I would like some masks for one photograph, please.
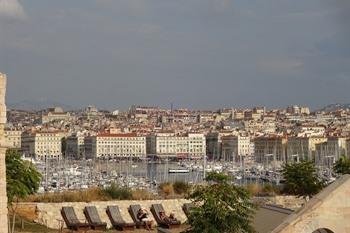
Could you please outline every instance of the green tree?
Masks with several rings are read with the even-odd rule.
[[[12,210],[13,216],[12,232],[14,232],[14,225],[15,221],[17,204],[19,199],[35,193],[38,190],[41,178],[41,174],[37,171],[33,164],[28,161],[22,160],[20,153],[16,150],[11,149],[6,151],[6,156],[5,160],[6,164],[6,173],[7,189],[8,203]]]
[[[207,176],[208,185],[199,185],[195,187],[187,197],[193,201],[195,205],[190,211],[188,221],[191,227],[187,232],[194,233],[236,233],[255,232],[251,224],[252,218],[254,214],[256,206],[251,201],[249,192],[244,188],[231,184],[229,177],[223,174],[209,173]]]
[[[334,171],[339,174],[350,174],[350,159],[344,155],[340,157],[339,160],[337,160],[334,166]]]
[[[283,169],[282,173],[285,179],[284,192],[289,194],[307,197],[308,196],[312,196],[316,194],[325,186],[325,182],[319,179],[317,175],[316,169],[314,163],[311,161],[302,161],[300,162],[287,164],[283,165]]]

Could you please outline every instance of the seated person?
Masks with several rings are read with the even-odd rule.
[[[174,224],[178,223],[178,221],[175,217],[173,213],[172,213],[168,216],[166,215],[164,211],[160,211],[159,214],[160,220],[168,224]]]
[[[146,229],[150,230],[152,229],[153,221],[154,220],[152,220],[147,216],[149,215],[147,210],[142,208],[140,208],[137,214],[137,217],[140,222],[143,222],[145,227],[146,227]]]

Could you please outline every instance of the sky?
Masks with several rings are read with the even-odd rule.
[[[38,102],[60,103],[75,107],[90,105],[110,109],[124,109],[131,105],[155,105],[169,107],[172,102],[175,108],[214,109],[225,107],[242,107],[265,106],[273,108],[296,104],[316,108],[332,103],[350,103],[350,1],[346,0],[210,0],[15,0],[0,0],[0,72],[8,74],[7,103]]]

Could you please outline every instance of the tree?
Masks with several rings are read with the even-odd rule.
[[[22,160],[20,154],[17,150],[11,149],[6,151],[6,156],[5,160],[6,164],[6,170],[7,192],[9,206],[12,208],[13,215],[12,232],[14,232],[15,217],[18,200],[36,192],[38,190],[41,178],[41,174],[39,173],[31,162]]]
[[[350,174],[350,159],[344,155],[340,157],[339,160],[337,160],[334,166],[334,171],[339,174]]]
[[[251,225],[251,221],[255,211],[256,206],[251,201],[249,192],[244,188],[230,184],[230,180],[229,177],[223,174],[209,173],[207,176],[208,185],[199,185],[195,187],[187,197],[193,201],[195,205],[190,211],[188,221],[191,227],[187,232],[194,233],[234,233],[255,232]]]
[[[307,197],[307,196],[311,196],[316,194],[325,186],[325,182],[319,179],[317,175],[315,166],[313,162],[309,161],[303,161],[295,163],[284,164],[282,173],[284,177],[285,181],[284,192],[289,194]]]

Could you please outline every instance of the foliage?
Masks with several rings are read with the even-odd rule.
[[[271,184],[269,183],[263,184],[254,183],[246,185],[246,188],[252,196],[274,196],[279,194],[280,192],[279,187]]]
[[[155,195],[152,193],[146,190],[142,189],[137,189],[132,191],[132,199],[135,200],[150,200],[155,199]]]
[[[255,232],[251,225],[251,221],[256,207],[251,201],[249,192],[245,189],[241,187],[233,185],[229,183],[229,177],[223,174],[209,173],[206,179],[211,183],[208,185],[197,185],[188,196],[189,199],[193,200],[195,207],[191,208],[189,215],[188,221],[191,226],[188,232],[195,233],[232,233]]]
[[[57,193],[45,193],[41,194],[31,195],[21,200],[28,202],[39,202],[49,203],[72,202],[81,202],[104,201],[108,201],[113,200],[110,193],[106,193],[106,189],[111,190],[108,188],[91,188],[82,190],[74,191],[68,191]],[[155,196],[151,193],[145,190],[131,190],[131,198],[127,195],[121,197],[121,195],[115,195],[116,199],[145,200],[155,199]],[[121,188],[124,189],[126,188]]]
[[[286,181],[285,180],[284,192],[294,195],[302,196],[306,197],[307,196],[311,196],[316,194],[324,187],[325,183],[324,181],[318,179],[315,166],[313,162],[309,161],[300,161],[302,162],[287,164],[283,165],[283,169],[282,173]]]
[[[165,182],[167,183],[163,183],[159,185],[159,192],[162,196],[167,197],[174,194],[174,192],[173,185],[171,183]]]
[[[190,185],[188,183],[181,181],[177,181],[173,183],[173,189],[176,194],[184,194],[188,192],[190,188]]]
[[[93,188],[89,189],[76,191],[68,191],[57,193],[45,193],[41,194],[31,195],[23,199],[23,201],[32,202],[56,203],[63,202],[79,202],[81,201],[85,202],[98,201],[104,201],[111,200],[110,198],[103,194],[100,188]]]
[[[128,188],[123,187],[119,187],[117,184],[113,183],[111,185],[103,189],[102,191],[104,194],[112,199],[124,200],[128,200],[132,199],[132,193],[130,189]]]
[[[334,166],[334,171],[339,174],[350,174],[350,159],[344,155],[340,157],[339,160],[337,160]]]
[[[209,173],[208,173],[206,177],[206,181],[218,182],[219,183],[225,183],[232,179],[228,176],[222,173],[219,173],[211,172]]]
[[[11,205],[15,198],[23,198],[31,194],[34,194],[38,190],[41,178],[41,174],[37,171],[35,167],[31,162],[22,160],[20,153],[16,150],[11,149],[6,151],[6,171],[7,191],[8,201]]]

